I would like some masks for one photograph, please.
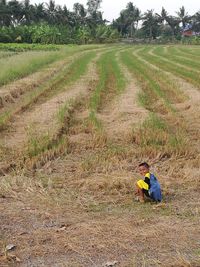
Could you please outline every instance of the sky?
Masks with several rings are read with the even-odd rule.
[[[180,7],[184,6],[186,11],[191,15],[192,15],[198,11],[200,11],[200,0],[133,0],[135,1],[127,0],[103,0],[101,4],[101,9],[99,10],[103,12],[103,18],[108,20],[112,22],[112,20],[118,18],[121,10],[126,8],[127,2],[131,2],[143,12],[152,9],[157,13],[161,13],[162,5],[167,11],[170,15],[176,15],[175,11],[178,11]],[[66,5],[69,10],[73,10],[73,5],[78,2],[82,4],[86,7],[87,0],[55,0],[55,3],[61,5],[61,6]],[[47,2],[50,0],[31,0],[31,3],[36,3]]]

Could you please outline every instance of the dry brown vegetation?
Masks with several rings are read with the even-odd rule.
[[[98,49],[85,66],[85,72],[73,79],[70,83],[66,81],[59,90],[41,99],[15,114],[5,130],[1,132],[0,201],[0,266],[39,266],[98,267],[108,266],[108,262],[121,267],[163,266],[170,267],[200,267],[200,228],[199,224],[200,214],[200,156],[200,92],[197,87],[173,73],[174,69],[169,69],[167,73],[152,62],[148,62],[148,56],[152,56],[156,48],[144,48],[143,52],[147,54],[146,62],[140,52],[142,48],[130,48],[110,46],[106,49]],[[157,205],[148,201],[142,205],[134,200],[134,186],[138,178],[137,165],[142,161],[148,161],[152,167],[152,171],[158,176],[163,192],[163,202]],[[90,118],[92,96],[101,86],[99,105],[94,108],[94,117]],[[105,73],[101,68],[109,56],[116,57]],[[26,77],[6,87],[18,90]],[[49,72],[46,69],[42,75],[36,73],[31,76],[45,81]],[[137,66],[126,60],[125,52],[132,54]],[[119,81],[116,72],[125,80],[119,85],[120,91],[115,90]],[[33,79],[35,86],[28,82],[27,88],[38,88],[37,79]],[[149,109],[145,97],[150,101],[155,100]],[[10,244],[16,245],[11,251],[5,248]],[[63,61],[55,63],[62,68]],[[177,46],[177,53],[181,54],[181,49]],[[162,52],[168,53],[168,46]],[[99,127],[95,127],[97,121]],[[138,100],[139,93],[140,105]]]

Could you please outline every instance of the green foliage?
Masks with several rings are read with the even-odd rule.
[[[200,36],[195,36],[191,37],[184,37],[181,39],[181,43],[183,44],[190,45],[200,45]]]
[[[113,30],[110,26],[102,25],[98,25],[100,26],[97,26],[96,30],[95,41],[98,43],[107,43],[116,42],[116,41],[119,37],[119,32],[118,34],[117,30]]]
[[[50,143],[50,139],[49,134],[48,134],[41,136],[36,135],[34,131],[30,133],[29,132],[29,136],[27,148],[27,153],[30,158],[31,158],[38,155],[39,154],[49,149]]]
[[[59,46],[51,45],[32,44],[28,44],[22,43],[24,44],[18,44],[8,43],[6,44],[0,43],[0,50],[10,51],[17,52],[32,51],[55,51],[60,49],[60,47]]]
[[[22,54],[17,54],[11,57],[3,59],[1,59],[2,69],[1,67],[0,78],[0,85],[2,85],[12,81],[17,78],[20,78],[25,76],[57,60],[61,57],[61,53],[60,55],[59,52],[36,52],[32,51],[34,52],[25,52]]]
[[[161,151],[164,155],[166,152],[169,156],[173,153],[180,154],[180,155],[186,153],[187,141],[185,137],[185,133],[183,128],[181,126],[176,128],[176,131],[170,124],[166,119],[166,121],[160,117],[155,113],[152,112],[146,120],[142,124],[139,129],[133,129],[132,136],[132,141],[141,147],[139,151],[138,149],[138,153],[142,153],[147,154],[154,156]]]
[[[52,44],[64,44],[75,43],[80,44],[95,43],[104,43],[115,42],[119,37],[119,33],[115,30],[108,26],[104,25],[100,25],[96,26],[96,28],[92,30],[89,26],[85,25],[77,27],[72,28],[68,26],[57,25],[53,26],[46,23],[30,25],[22,25],[14,27],[4,27],[0,28],[0,43],[14,42],[21,43],[29,43]]]
[[[40,24],[42,25],[37,25],[32,28],[33,32],[32,34],[32,38],[31,38],[33,43],[52,44],[61,44],[68,43],[70,39],[69,37],[69,33],[67,29],[68,28],[61,27],[59,28],[55,26],[51,26],[46,24]]]
[[[150,40],[162,37],[162,42],[172,40],[172,41],[181,40],[182,27],[184,28],[189,22],[192,26],[192,30],[196,32],[200,32],[200,13],[197,12],[191,16],[188,14],[183,6],[176,12],[177,16],[172,16],[168,14],[164,8],[162,8],[161,14],[156,14],[151,10],[147,10],[144,14],[131,2],[128,3],[125,9],[120,12],[120,16],[112,22],[111,26],[108,26],[103,18],[103,13],[100,8],[102,0],[87,0],[87,9],[81,4],[75,3],[72,12],[68,10],[66,6],[56,5],[55,1],[51,0],[47,3],[31,4],[29,0],[20,1],[18,0],[2,0],[0,3],[1,16],[0,17],[0,42],[15,42],[19,43],[28,42],[26,43],[63,44],[75,43],[82,44],[96,42],[111,42],[116,41],[119,35],[125,38],[143,38]],[[142,29],[139,29],[138,25],[142,25]]]
[[[156,39],[156,35],[157,36],[159,35],[159,31],[160,25],[158,17],[153,12],[153,10],[148,10],[144,15],[144,21],[143,19],[142,29],[146,37],[150,39]]]

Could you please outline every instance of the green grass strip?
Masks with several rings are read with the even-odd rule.
[[[169,47],[168,50],[170,49],[172,53],[173,53],[178,56],[183,57],[188,60],[191,60],[195,62],[195,63],[199,63],[200,57],[200,56],[189,54],[191,53],[183,52],[179,46],[175,46],[173,47]]]
[[[61,54],[58,52],[23,52],[25,53],[18,54],[8,58],[4,58],[0,60],[1,67],[0,78],[0,86],[8,83],[15,80],[26,76],[30,74],[55,61],[61,59]]]
[[[163,91],[161,86],[162,84],[159,80],[160,75],[162,75],[160,71],[156,71],[155,69],[152,69],[148,66],[147,66],[129,51],[130,52],[122,52],[121,55],[121,59],[124,64],[128,67],[131,72],[133,72],[139,82],[141,87],[143,91],[139,95],[139,100],[144,107],[150,110],[154,111],[154,104],[161,98],[163,103],[163,107],[167,113],[169,111],[174,111],[174,109],[171,105],[171,103],[167,97],[166,93]]]
[[[187,46],[178,46],[178,49],[182,52],[188,55],[191,55],[199,58],[200,56],[200,48],[195,46],[196,47],[192,46],[193,47]]]
[[[54,62],[73,55],[79,52],[84,51],[91,51],[100,48],[98,49],[102,48],[98,46],[91,46],[62,46],[59,51],[31,51],[20,53],[8,58],[4,58],[0,59],[1,68],[0,77],[0,86],[21,78],[22,78],[43,68]]]
[[[65,66],[61,72],[60,72],[54,77],[25,96],[20,104],[20,106],[18,102],[16,105],[0,115],[0,129],[4,129],[6,126],[8,122],[15,113],[23,109],[27,108],[32,104],[38,101],[39,99],[42,103],[47,97],[51,97],[57,93],[62,91],[64,87],[65,88],[77,80],[85,73],[86,73],[89,62],[95,57],[95,51],[91,51],[93,52],[86,52],[77,59],[70,65]]]
[[[30,51],[53,51],[60,50],[61,46],[60,45],[44,44],[36,44],[16,43],[0,43],[0,50],[11,51],[17,52]]]
[[[117,94],[123,91],[125,87],[126,82],[124,77],[118,64],[116,60],[116,51],[111,51],[113,52],[108,52],[102,55],[98,61],[97,66],[100,77],[99,81],[95,90],[90,100],[90,109],[96,112],[101,105],[102,103],[103,94],[107,94],[112,90]]]
[[[167,154],[169,157],[173,154],[179,155],[183,155],[187,154],[188,150],[187,145],[187,140],[185,137],[185,133],[182,127],[174,127],[173,124],[171,125],[164,119],[160,117],[154,113],[150,113],[149,117],[143,122],[139,129],[133,129],[132,136],[132,141],[138,145],[140,149],[136,151],[141,155],[146,155],[154,157],[158,154]]]
[[[113,96],[113,95],[121,93],[125,88],[126,82],[116,59],[116,50],[110,52],[108,52],[102,55],[99,60],[98,59],[97,65],[99,76],[99,80],[97,85],[90,99],[89,104],[90,113],[89,118],[92,123],[97,129],[101,129],[101,124],[99,120],[97,119],[96,114],[101,107],[104,103],[110,101]]]
[[[193,70],[189,70],[176,64],[175,62],[169,61],[164,57],[166,57],[160,49],[162,49],[162,47],[155,48],[154,53],[156,55],[152,55],[147,53],[143,55],[144,59],[150,63],[155,65],[161,69],[179,76],[185,80],[191,83],[197,87],[200,88],[200,74]]]
[[[174,47],[169,47],[166,53],[163,53],[164,51],[159,52],[159,56],[160,56],[164,57],[173,62],[177,64],[177,63],[182,65],[182,66],[191,68],[198,71],[199,70],[200,72],[200,64],[199,62],[200,61],[196,62],[193,60],[191,60],[189,54],[187,57],[189,58],[182,57],[182,55],[180,55]],[[153,51],[156,53],[157,50]]]

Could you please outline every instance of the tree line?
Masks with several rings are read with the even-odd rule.
[[[131,1],[127,4],[126,8],[121,11],[119,17],[111,22],[109,22],[103,18],[103,12],[99,11],[102,0],[88,0],[86,7],[78,2],[74,4],[72,12],[65,6],[56,5],[55,1],[51,0],[47,3],[31,4],[29,0],[25,0],[21,2],[17,0],[0,0],[0,42],[16,42],[39,43],[47,43],[62,44],[75,43],[80,44],[113,42],[122,37],[126,38],[153,40],[160,38],[170,40],[180,39],[182,31],[187,28],[195,32],[200,32],[200,10],[192,15],[188,14],[183,6],[176,12],[177,16],[171,16],[163,7],[160,14],[156,13],[152,10],[148,10],[143,14]]]
[[[184,30],[190,30],[197,34],[200,33],[200,11],[199,11],[192,15],[189,15],[186,11],[184,5],[176,12],[176,16],[171,16],[163,6],[160,14],[156,13],[152,10],[147,10],[143,15],[141,12],[136,6],[134,6],[132,2],[129,2],[124,10],[120,11],[120,17],[113,21],[113,26],[118,29],[122,36],[134,37],[147,38],[151,40],[160,37],[165,37],[169,39],[180,39],[182,34]],[[138,26],[140,21],[141,25],[139,28]]]

